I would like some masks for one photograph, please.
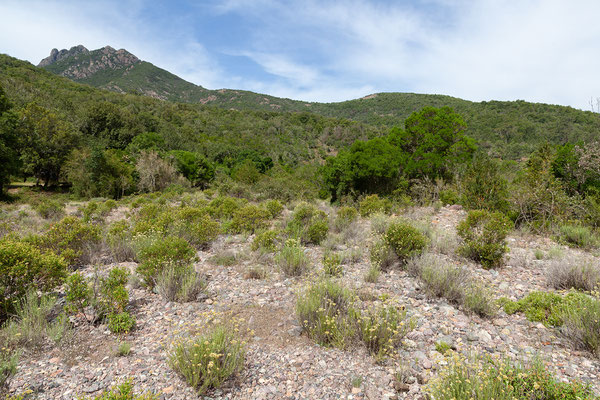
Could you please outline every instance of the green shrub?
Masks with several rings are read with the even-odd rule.
[[[272,218],[276,218],[280,216],[284,208],[284,206],[277,200],[271,199],[273,200],[268,200],[265,205],[266,210],[267,210],[271,217]]]
[[[137,272],[141,275],[145,285],[152,289],[155,286],[157,277],[161,273],[165,266],[172,263],[179,264],[189,264],[195,260],[195,251],[186,240],[176,237],[166,237],[152,241],[139,249],[137,257],[140,262],[137,268]]]
[[[64,258],[70,266],[74,266],[83,265],[89,262],[93,253],[95,252],[101,241],[100,228],[87,223],[78,218],[69,215],[51,226],[49,230],[41,237],[40,246],[50,250]]]
[[[129,276],[129,271],[124,268],[114,267],[109,273],[107,277],[103,277],[100,279],[98,295],[96,307],[97,307],[100,317],[104,318],[110,315],[118,314],[124,312],[129,300],[129,294],[125,286],[127,284]]]
[[[276,263],[280,266],[283,272],[288,276],[300,276],[309,269],[309,259],[300,245],[295,239],[288,239],[275,258]]]
[[[220,227],[219,223],[210,217],[205,209],[189,207],[183,207],[174,212],[174,221],[172,225],[169,229],[172,234],[186,240],[192,245],[199,249],[206,249],[218,236],[220,232]]]
[[[287,231],[291,234],[299,238],[303,243],[307,244],[309,243],[318,244],[326,238],[329,230],[327,215],[324,211],[320,210],[313,205],[303,202],[296,206],[292,215],[292,218],[287,227]]]
[[[464,297],[462,301],[462,304],[467,312],[473,313],[478,315],[481,317],[491,317],[495,315],[497,311],[497,308],[490,291],[480,285],[470,284],[465,291]]]
[[[557,240],[562,243],[566,244],[573,247],[577,247],[587,249],[598,247],[600,239],[589,227],[579,224],[563,224],[558,227]]]
[[[208,208],[208,212],[214,217],[218,219],[229,219],[233,218],[235,211],[239,209],[246,201],[230,197],[225,197],[219,196],[212,200],[209,204]]]
[[[251,245],[251,250],[254,251],[260,250],[266,252],[275,252],[277,246],[276,241],[278,236],[278,232],[273,230],[267,230],[256,234]]]
[[[5,318],[7,314],[13,310],[15,305],[25,294],[29,290],[37,290],[43,292],[48,292],[62,283],[66,276],[67,265],[63,258],[49,252],[43,252],[30,244],[5,238],[0,241],[0,320]]]
[[[197,390],[198,394],[204,394],[208,389],[218,388],[226,381],[243,370],[245,361],[245,351],[244,346],[240,340],[234,336],[232,330],[225,327],[220,326],[204,336],[183,340],[173,346],[169,353],[169,365],[186,380],[188,384]]]
[[[134,328],[136,323],[135,318],[125,311],[121,311],[123,312],[109,314],[107,318],[108,323],[108,327],[111,332],[117,334],[126,333],[130,331]]]
[[[439,192],[439,199],[442,205],[444,206],[449,205],[458,204],[460,200],[460,196],[459,195],[455,190],[451,189],[444,189]]]
[[[340,255],[336,253],[323,254],[323,269],[325,274],[331,276],[338,277],[343,275],[343,268],[341,264],[342,259]]]
[[[378,194],[373,194],[365,197],[359,202],[359,209],[361,217],[367,217],[373,214],[378,212],[385,213],[389,213],[391,209],[392,204],[389,200],[384,198],[379,198]]]
[[[92,289],[83,275],[79,273],[73,273],[66,279],[65,288],[66,311],[72,313],[84,313],[86,307],[90,305],[93,295]]]
[[[336,217],[334,221],[334,226],[336,231],[340,232],[347,228],[351,224],[356,220],[358,215],[358,211],[354,207],[342,206],[337,211]]]
[[[414,322],[408,319],[404,310],[392,305],[385,305],[383,306],[377,306],[362,313],[358,319],[359,332],[360,338],[371,354],[378,358],[382,358],[386,356],[391,355],[401,342],[414,326]]]
[[[126,381],[93,398],[93,400],[158,400],[159,396],[155,394],[151,393],[141,394],[135,394],[133,389],[133,385],[131,380],[126,380]],[[79,397],[78,400],[85,400],[92,399],[87,398]]]
[[[543,364],[538,360],[528,365],[519,365],[507,359],[501,360],[495,360],[489,357],[473,357],[469,359],[455,355],[435,379],[430,382],[427,388],[427,393],[436,400],[460,400],[481,399],[490,400],[541,399],[556,400],[560,399],[577,400],[596,400],[597,398],[589,386],[576,382],[569,383],[561,382],[551,375]]]
[[[369,268],[367,272],[364,277],[364,281],[370,283],[376,283],[381,272],[380,268],[376,265],[372,264]]]
[[[38,203],[34,208],[40,215],[43,219],[57,218],[64,215],[64,203],[54,200],[48,200],[43,202]]]
[[[131,352],[131,344],[127,342],[119,342],[117,350],[117,356],[121,357],[126,356],[128,356]]]
[[[5,346],[0,347],[0,391],[7,386],[10,378],[16,374],[19,357],[19,353],[12,349]]]
[[[193,301],[197,299],[199,294],[205,291],[207,284],[205,280],[195,270],[193,265],[178,264],[174,263],[166,266],[159,275],[156,282],[156,287],[159,294],[168,301],[185,302]]]
[[[253,233],[258,230],[265,229],[268,225],[268,221],[270,216],[269,212],[255,205],[249,204],[235,211],[233,218],[229,226],[230,231],[234,233]]]
[[[419,230],[405,222],[397,222],[390,224],[383,238],[384,240],[396,254],[401,264],[405,264],[412,257],[420,255],[427,245],[428,244],[428,240]]]
[[[399,260],[391,246],[387,243],[385,239],[382,238],[373,243],[369,250],[370,252],[370,258],[371,266],[379,271],[386,271],[390,269],[393,265],[399,261]]]
[[[533,291],[523,298],[515,302],[506,299],[502,299],[504,309],[507,314],[513,314],[519,312],[524,313],[528,320],[535,322],[541,322],[547,326],[562,326],[564,314],[567,309],[575,309],[578,305],[585,304],[585,299],[590,297],[580,292],[572,291],[563,296],[550,292]]]
[[[391,222],[391,217],[382,213],[378,212],[371,215],[370,219],[371,225],[371,231],[375,234],[379,235],[383,235],[386,231],[388,227]]]
[[[512,222],[503,214],[499,212],[491,212],[483,210],[470,211],[466,219],[460,222],[457,229],[459,236],[463,239],[464,243],[460,246],[458,250],[462,255],[480,263],[483,267],[487,269],[499,266],[502,262],[503,256],[508,250],[505,239],[512,226]]]
[[[355,333],[355,326],[353,305],[354,301],[352,292],[331,280],[323,280],[308,287],[298,297],[296,307],[297,316],[304,331],[316,342],[324,346],[344,347],[348,344]]]
[[[578,347],[589,351],[596,356],[600,356],[600,294],[596,291],[593,296],[581,296],[575,297],[568,305],[564,307],[562,312],[563,324],[562,333]]]
[[[106,234],[106,243],[115,261],[120,262],[135,260],[135,249],[132,242],[129,223],[124,220],[114,222],[110,225]]]

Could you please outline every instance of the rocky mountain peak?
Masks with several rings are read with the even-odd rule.
[[[50,55],[39,62],[38,67],[43,67],[54,63],[66,58],[74,56],[81,54],[85,54],[90,53],[88,49],[82,45],[74,46],[69,49],[70,50],[65,49],[59,50],[55,48],[51,50]]]

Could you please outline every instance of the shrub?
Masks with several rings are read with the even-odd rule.
[[[373,214],[370,219],[372,232],[378,235],[383,235],[386,231],[391,221],[389,216],[379,212]]]
[[[117,334],[130,332],[134,328],[136,323],[135,318],[125,311],[122,312],[109,314],[107,319],[108,323],[108,327],[111,332]]]
[[[376,265],[371,265],[368,270],[364,277],[364,281],[370,283],[376,283],[381,272],[380,268]]]
[[[93,400],[157,400],[159,399],[158,395],[152,393],[140,394],[135,394],[133,389],[133,385],[131,380],[126,380],[126,381],[93,398]],[[86,400],[89,398],[82,398],[81,396],[80,400]]]
[[[420,255],[428,243],[428,239],[417,229],[405,222],[395,222],[389,226],[383,238],[386,243],[390,246],[397,256],[401,264],[404,264],[412,257]]]
[[[582,296],[576,297],[572,303],[564,308],[562,313],[563,323],[562,333],[578,347],[589,351],[595,355],[600,357],[600,296],[598,292],[595,292],[594,296]]]
[[[284,208],[282,204],[277,200],[268,200],[265,205],[265,207],[271,217],[272,218],[276,218],[281,215],[282,212]]]
[[[566,294],[564,297],[558,294],[549,292],[533,291],[523,298],[515,302],[505,299],[501,299],[503,304],[504,309],[507,314],[513,314],[519,312],[524,313],[528,320],[535,322],[541,322],[547,326],[561,326],[563,323],[563,317],[566,310],[570,308],[573,309],[582,304],[586,304],[584,300],[590,297],[580,292],[572,291]]]
[[[235,211],[233,218],[229,227],[231,232],[236,233],[253,233],[257,230],[264,229],[268,226],[269,212],[255,205],[247,205]]]
[[[126,356],[128,356],[131,352],[131,344],[127,342],[119,342],[117,350],[117,356],[121,357]]]
[[[0,390],[4,388],[8,385],[9,380],[12,376],[16,374],[19,356],[19,353],[3,345],[0,349]]]
[[[377,194],[373,194],[365,197],[359,202],[359,209],[361,217],[367,217],[377,212],[385,213],[389,213],[391,209],[392,204],[388,199],[380,198]]]
[[[600,268],[593,264],[589,263],[582,264],[570,262],[566,260],[552,260],[547,270],[547,278],[548,284],[556,289],[576,289],[590,292],[597,288],[600,283]]]
[[[3,329],[2,335],[7,343],[9,347],[17,345],[27,347],[38,347],[42,346],[47,338],[53,338],[51,334],[63,325],[62,317],[56,318],[53,322],[50,316],[56,305],[56,298],[45,294],[39,296],[35,291],[31,290],[15,305],[14,317]],[[64,336],[64,332],[58,332],[62,334],[56,336],[58,342]]]
[[[85,308],[90,305],[93,295],[93,293],[85,277],[79,273],[73,273],[66,279],[65,288],[66,311],[72,313],[85,313]]]
[[[334,223],[334,228],[335,226],[336,231],[340,232],[347,228],[351,224],[357,219],[358,213],[354,207],[343,206],[338,209]]]
[[[520,365],[506,359],[502,360],[495,360],[489,357],[473,357],[469,359],[455,354],[436,379],[432,380],[427,387],[428,395],[437,400],[458,400],[481,399],[509,400],[520,399],[546,399],[595,400],[596,397],[590,387],[577,382],[567,383],[561,382],[549,373],[543,364],[538,360],[528,365]]]
[[[100,228],[86,223],[80,219],[72,216],[68,216],[51,226],[49,230],[42,236],[40,243],[41,247],[51,250],[65,259],[70,266],[84,265],[90,261],[92,255],[96,250],[101,241]]]
[[[466,289],[462,304],[466,311],[476,314],[482,317],[491,317],[495,315],[497,311],[491,292],[480,285],[470,284]]]
[[[199,294],[205,291],[207,285],[205,280],[195,270],[193,265],[183,265],[174,263],[166,266],[159,275],[157,279],[156,286],[159,294],[168,301],[187,302],[196,300]]]
[[[578,224],[561,224],[558,228],[557,238],[559,242],[566,244],[573,247],[578,247],[586,249],[597,247],[600,243],[600,239],[589,227]]]
[[[32,289],[44,292],[49,291],[61,284],[66,276],[67,265],[63,258],[51,253],[46,253],[27,243],[4,238],[0,242],[0,319],[5,318],[7,313],[13,310],[15,304],[24,296],[27,291]]]
[[[409,332],[414,326],[413,320],[407,320],[406,313],[404,310],[392,305],[386,305],[382,306],[377,306],[361,314],[358,320],[359,332],[360,338],[367,348],[370,353],[378,358],[382,358],[391,354]]]
[[[451,189],[443,189],[445,190],[440,190],[439,195],[439,199],[441,203],[443,206],[457,204],[459,203],[460,199],[459,195],[455,190]]]
[[[123,220],[114,222],[110,225],[106,237],[106,242],[115,261],[120,262],[135,260],[135,249],[131,240],[131,234],[129,230],[129,225],[127,221]]]
[[[176,237],[166,237],[151,242],[139,249],[137,258],[141,262],[137,268],[138,273],[141,275],[145,285],[152,289],[155,286],[157,277],[163,271],[164,267],[172,263],[179,264],[188,264],[194,261],[195,257],[195,251],[186,240]]]
[[[244,276],[244,279],[265,279],[267,276],[267,272],[265,268],[258,266],[251,266],[246,269]]]
[[[208,210],[211,215],[216,218],[221,219],[229,219],[233,218],[235,211],[239,209],[244,201],[230,197],[225,197],[219,196],[212,200],[209,204]]]
[[[273,230],[269,230],[261,232],[256,234],[251,245],[251,250],[255,251],[260,250],[264,252],[274,252],[276,249],[276,240],[278,236],[278,232]]]
[[[352,308],[354,300],[353,295],[349,290],[330,280],[323,280],[308,287],[298,297],[296,307],[297,316],[304,331],[316,342],[324,346],[345,347],[354,334],[354,321],[351,314],[355,312]]]
[[[343,268],[341,264],[342,259],[340,255],[336,253],[323,254],[323,269],[326,275],[333,276],[337,277],[343,275]]]
[[[318,244],[326,238],[329,228],[327,218],[327,214],[323,211],[318,209],[313,205],[303,202],[296,206],[292,215],[292,218],[287,227],[288,232],[296,236],[304,243],[309,243]]]
[[[202,394],[211,389],[220,387],[224,382],[243,370],[245,361],[245,352],[244,345],[233,335],[232,331],[224,327],[220,326],[204,336],[193,338],[179,342],[172,347],[169,353],[169,365],[186,380],[188,384],[197,390],[198,394]]]
[[[511,228],[512,224],[510,220],[503,214],[499,212],[490,212],[482,210],[470,211],[466,219],[460,222],[458,226],[458,233],[464,242],[458,250],[462,255],[480,263],[483,267],[487,269],[499,266],[502,262],[503,256],[508,250],[505,239]]]
[[[96,307],[97,307],[100,317],[105,318],[111,315],[115,315],[124,312],[129,300],[129,294],[125,286],[127,284],[129,276],[129,271],[124,268],[115,267],[109,272],[108,276],[100,279],[99,290]]]
[[[184,207],[179,209],[175,212],[173,225],[170,229],[172,234],[184,239],[194,246],[199,249],[206,249],[218,236],[220,232],[220,227],[219,223],[211,218],[204,209],[189,207]]]
[[[370,248],[370,258],[371,266],[379,271],[386,271],[399,261],[395,253],[389,244],[383,239],[378,239]]]
[[[54,200],[47,200],[37,204],[34,208],[40,215],[43,219],[58,218],[64,214],[64,203]]]
[[[289,238],[276,256],[275,260],[285,274],[289,276],[300,276],[309,268],[309,259],[304,252],[298,241]]]

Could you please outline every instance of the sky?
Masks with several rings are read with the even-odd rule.
[[[444,94],[475,101],[500,100],[520,100],[567,105],[589,111],[600,95],[600,2],[596,0],[313,0],[196,0],[151,1],[135,0],[64,0],[56,1],[0,0],[0,52],[37,64],[55,48],[62,49],[81,44],[91,50],[109,45],[117,49],[124,48],[139,57],[194,83],[210,89],[228,88],[249,90],[298,100],[328,102],[347,100],[378,92],[404,92]]]

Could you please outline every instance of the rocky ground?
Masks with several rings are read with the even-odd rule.
[[[493,320],[467,314],[441,299],[429,298],[422,291],[418,280],[399,270],[381,274],[377,283],[365,283],[363,277],[368,268],[369,221],[363,220],[350,245],[362,250],[362,259],[357,263],[344,266],[344,283],[374,297],[385,293],[404,306],[417,323],[416,328],[407,336],[396,360],[379,365],[360,345],[344,350],[325,348],[316,344],[302,334],[294,313],[296,293],[313,277],[291,278],[284,277],[269,260],[257,260],[248,249],[251,237],[222,238],[208,251],[199,253],[197,270],[209,274],[208,297],[196,302],[182,304],[165,302],[159,295],[137,288],[131,288],[131,309],[137,320],[137,329],[121,339],[109,332],[105,326],[77,325],[72,339],[59,348],[45,349],[22,355],[18,373],[10,383],[10,392],[31,389],[39,399],[71,399],[80,394],[94,395],[127,377],[131,377],[137,389],[158,392],[162,399],[195,399],[197,394],[167,366],[167,348],[176,335],[215,314],[243,318],[248,344],[246,368],[238,378],[205,398],[219,399],[364,399],[423,398],[425,385],[446,362],[435,349],[437,341],[443,341],[464,352],[490,353],[513,358],[540,356],[561,380],[578,379],[590,383],[595,391],[600,393],[600,360],[585,352],[574,350],[558,331],[529,321],[521,315],[507,315],[501,310]],[[544,274],[550,260],[536,260],[534,253],[536,249],[566,257],[583,256],[580,251],[559,246],[551,240],[524,234],[514,234],[508,239],[511,252],[506,266],[497,270],[486,271],[455,256],[447,256],[447,261],[466,266],[499,297],[518,299],[532,290],[548,290]],[[423,209],[407,217],[428,221],[437,232],[453,237],[457,223],[466,215],[458,207],[444,207],[436,213],[431,209]],[[209,259],[214,255],[225,250],[243,255],[234,266],[214,266]],[[269,266],[266,279],[245,279],[246,268],[260,261]],[[307,249],[316,270],[320,269],[322,248],[312,247]],[[132,353],[122,357],[116,355],[119,339],[132,344]],[[395,373],[400,369],[406,372],[404,383],[397,382]],[[90,265],[84,272],[91,275],[94,270]],[[135,263],[124,263],[131,268],[135,268]]]

